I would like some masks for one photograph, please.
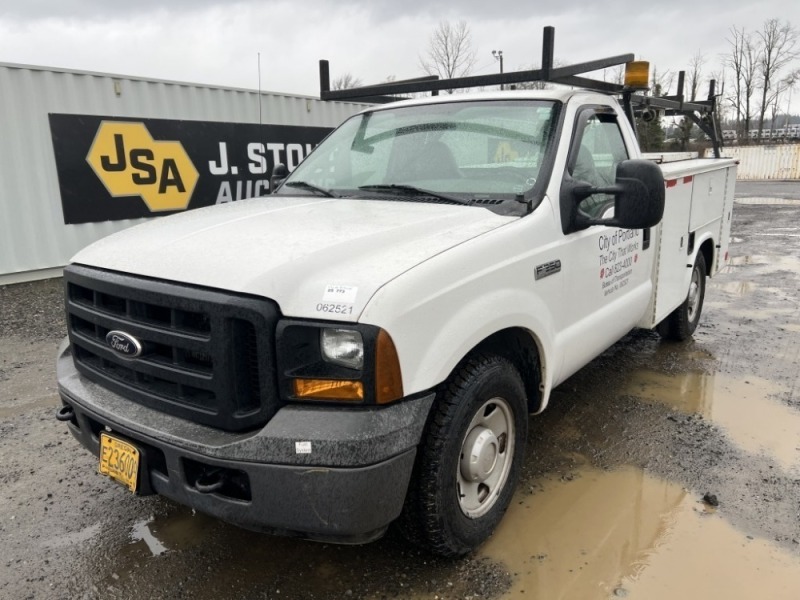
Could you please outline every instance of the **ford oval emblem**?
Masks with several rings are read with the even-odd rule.
[[[122,331],[117,330],[113,330],[108,332],[105,339],[111,349],[124,358],[135,358],[141,355],[143,350],[142,345],[136,338]]]

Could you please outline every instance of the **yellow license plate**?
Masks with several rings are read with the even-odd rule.
[[[110,477],[126,486],[132,492],[136,492],[138,479],[139,461],[139,450],[131,444],[113,436],[101,432],[100,441],[100,455],[99,472]]]

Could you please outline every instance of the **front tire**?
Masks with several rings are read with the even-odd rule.
[[[461,365],[439,393],[420,447],[416,465],[400,524],[407,537],[438,555],[459,556],[473,550],[489,537],[507,509],[514,491],[524,454],[528,417],[525,389],[518,371],[508,359],[491,355],[476,355]]]
[[[706,265],[703,253],[699,251],[692,271],[689,289],[686,298],[683,303],[658,325],[658,331],[661,336],[666,339],[681,341],[687,340],[692,336],[698,325],[703,306],[706,283]]]

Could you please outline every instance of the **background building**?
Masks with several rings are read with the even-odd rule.
[[[56,276],[74,253],[97,239],[153,217],[264,194],[274,163],[283,161],[291,170],[331,129],[364,106],[353,103],[322,102],[316,98],[178,82],[0,63],[0,284]]]

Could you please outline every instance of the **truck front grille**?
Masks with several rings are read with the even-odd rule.
[[[272,301],[126,275],[71,264],[65,270],[66,301],[69,336],[77,369],[86,377],[133,401],[152,408],[206,425],[230,431],[241,431],[262,425],[277,411],[278,403],[273,349],[275,327],[279,314],[277,306]],[[119,354],[106,342],[106,335],[113,330],[135,337],[142,347],[142,354],[132,359]]]

